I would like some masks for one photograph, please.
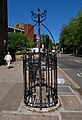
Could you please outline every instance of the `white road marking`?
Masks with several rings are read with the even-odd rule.
[[[61,74],[65,75],[66,79],[67,77],[69,81],[71,81],[72,84],[78,89],[80,89],[80,87],[70,76],[66,73],[58,66],[58,69],[63,73]]]
[[[77,76],[82,77],[82,72],[80,70],[78,74],[77,72]]]
[[[68,60],[74,61],[80,63],[82,63],[82,60],[80,60],[70,59]]]
[[[76,75],[80,77],[80,74],[79,73]]]

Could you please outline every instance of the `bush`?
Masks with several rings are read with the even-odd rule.
[[[16,53],[16,55],[20,55],[24,53],[21,51],[16,51],[15,55]]]
[[[31,54],[32,53],[30,49],[29,51],[16,51],[15,53],[16,55],[20,55],[30,53]]]

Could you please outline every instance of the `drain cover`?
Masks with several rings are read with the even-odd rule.
[[[69,86],[59,86],[58,88],[58,92],[61,93],[70,93],[68,94],[73,93],[73,91],[71,87]]]

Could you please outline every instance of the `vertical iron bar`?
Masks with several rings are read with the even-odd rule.
[[[52,85],[53,87],[52,78],[52,66],[53,56],[51,54],[51,96],[52,94]]]
[[[41,54],[39,57],[39,75],[40,87],[40,110],[42,110],[42,83],[41,70]]]
[[[23,73],[24,79],[23,77],[24,81],[24,102],[26,102],[27,96],[26,97],[27,86],[27,82],[26,69],[26,60],[24,58],[23,63]]]
[[[48,54],[48,90],[49,100],[48,98],[49,102],[49,107],[50,105],[50,77],[49,74],[50,76],[49,65],[50,67],[49,58],[49,52]]]
[[[30,65],[30,74],[31,74],[31,79],[30,79],[30,88],[31,88],[30,92],[32,93],[33,71],[34,68],[33,67],[32,55],[31,55],[30,62],[31,62],[31,65]],[[33,69],[32,69],[33,68]]]
[[[36,65],[34,55],[36,53],[33,53],[33,58],[34,70],[34,90],[35,92],[35,87],[36,75]]]
[[[55,79],[54,80],[54,87],[55,99],[55,105],[57,102],[58,97],[57,94],[57,58],[58,57],[54,56],[54,75]]]
[[[47,54],[45,55],[46,59],[46,91],[47,93],[47,88],[48,84],[47,79],[48,81],[47,74],[47,65],[48,63],[47,58]]]
[[[56,65],[55,59],[55,55],[53,59],[54,61],[53,60],[54,68],[54,96],[55,94],[55,90],[56,90],[55,86],[56,82],[55,70],[56,68],[55,63]]]
[[[29,82],[28,80],[29,86],[29,90],[30,88],[30,58],[28,58],[29,69],[28,70],[29,74],[28,72],[29,76]]]
[[[56,67],[55,71],[56,79],[55,83],[56,81],[55,86],[56,90],[56,94],[55,99],[56,97],[56,103],[58,98],[57,93],[57,57],[55,55],[55,59],[56,63],[55,61]]]

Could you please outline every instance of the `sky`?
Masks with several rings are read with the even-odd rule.
[[[68,24],[71,19],[75,17],[76,17],[76,16],[81,9],[82,11],[82,0],[8,0],[8,26],[14,27],[15,24],[19,23],[30,24],[34,25],[35,23],[31,18],[31,13],[32,9],[36,14],[37,12],[38,6],[40,9],[40,13],[43,13],[45,9],[46,11],[47,9],[47,17],[45,21],[42,22],[48,27],[48,28],[52,34],[55,40],[55,43],[59,42],[59,37],[61,30],[63,26],[63,25]],[[50,36],[49,32],[41,25],[41,34],[48,34]],[[38,31],[38,26],[37,26],[34,29],[34,31],[37,35]]]

